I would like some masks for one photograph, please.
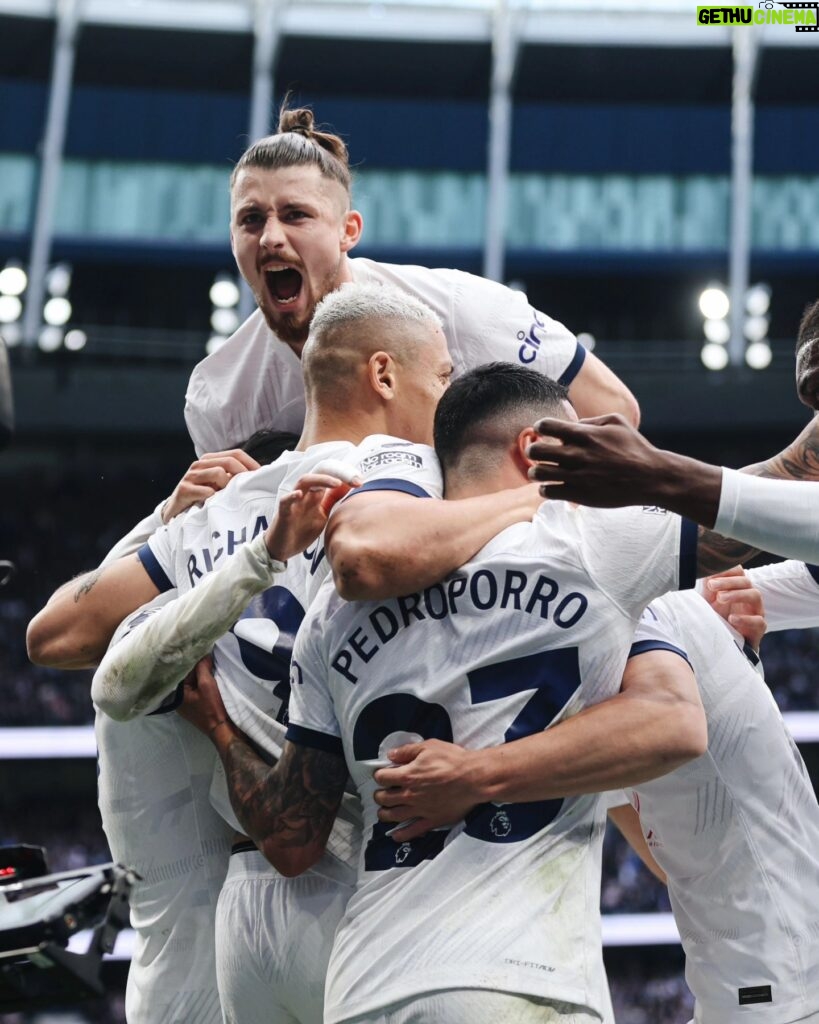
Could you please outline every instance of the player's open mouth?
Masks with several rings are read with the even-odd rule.
[[[288,306],[294,304],[300,296],[302,285],[302,277],[299,271],[291,267],[280,267],[265,270],[264,276],[268,292],[278,306]]]

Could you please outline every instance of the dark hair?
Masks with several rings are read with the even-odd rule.
[[[277,132],[253,143],[243,154],[234,168],[231,177],[231,189],[240,171],[245,168],[252,167],[272,170],[285,167],[313,165],[318,167],[323,176],[338,181],[350,197],[351,191],[351,178],[347,148],[343,140],[333,133],[316,128],[313,112],[308,108],[287,109],[288,97],[285,97],[280,113]]]
[[[819,299],[808,306],[805,311],[801,320],[797,337],[796,348],[797,354],[802,347],[810,341],[819,339]]]
[[[291,432],[266,428],[263,428],[256,432],[241,445],[242,450],[252,457],[263,466],[275,461],[283,452],[294,449],[299,440],[299,436]]]
[[[495,447],[500,443],[511,443],[520,430],[533,424],[540,416],[551,415],[566,416],[561,403],[569,399],[567,389],[543,374],[511,363],[493,362],[476,368],[455,380],[443,395],[436,410],[434,425],[434,445],[445,474],[457,461],[466,448],[474,445]],[[485,429],[500,419],[504,420],[502,434]]]

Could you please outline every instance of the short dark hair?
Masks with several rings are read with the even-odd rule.
[[[277,132],[256,141],[246,150],[235,166],[231,176],[231,189],[242,170],[249,167],[270,170],[295,166],[317,166],[324,177],[337,181],[345,190],[349,199],[351,195],[351,177],[347,147],[340,137],[328,131],[322,131],[316,126],[312,110],[308,108],[288,109],[286,96],[280,114]]]
[[[806,308],[799,326],[796,345],[796,353],[798,353],[802,347],[810,341],[819,339],[819,300],[816,300]]]
[[[256,432],[241,445],[241,449],[262,465],[267,465],[275,461],[286,451],[294,449],[299,441],[299,435],[287,431],[264,428]]]
[[[455,465],[466,448],[475,445],[494,447],[498,442],[498,435],[486,429],[500,419],[504,420],[502,437],[511,443],[520,430],[533,424],[540,416],[553,415],[566,418],[562,403],[568,400],[568,389],[540,372],[510,363],[494,362],[477,367],[454,381],[443,395],[436,410],[434,425],[434,443],[444,474]]]

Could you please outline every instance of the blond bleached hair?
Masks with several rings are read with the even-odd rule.
[[[374,352],[385,351],[400,363],[406,364],[416,356],[433,331],[444,329],[440,317],[420,299],[391,286],[348,283],[325,296],[317,306],[311,323],[309,336],[302,352],[302,364],[307,391],[311,392],[333,388]]]

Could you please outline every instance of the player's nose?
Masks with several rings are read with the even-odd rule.
[[[285,235],[283,225],[279,219],[275,214],[271,214],[266,220],[260,239],[261,246],[271,250],[283,247],[285,240]]]

